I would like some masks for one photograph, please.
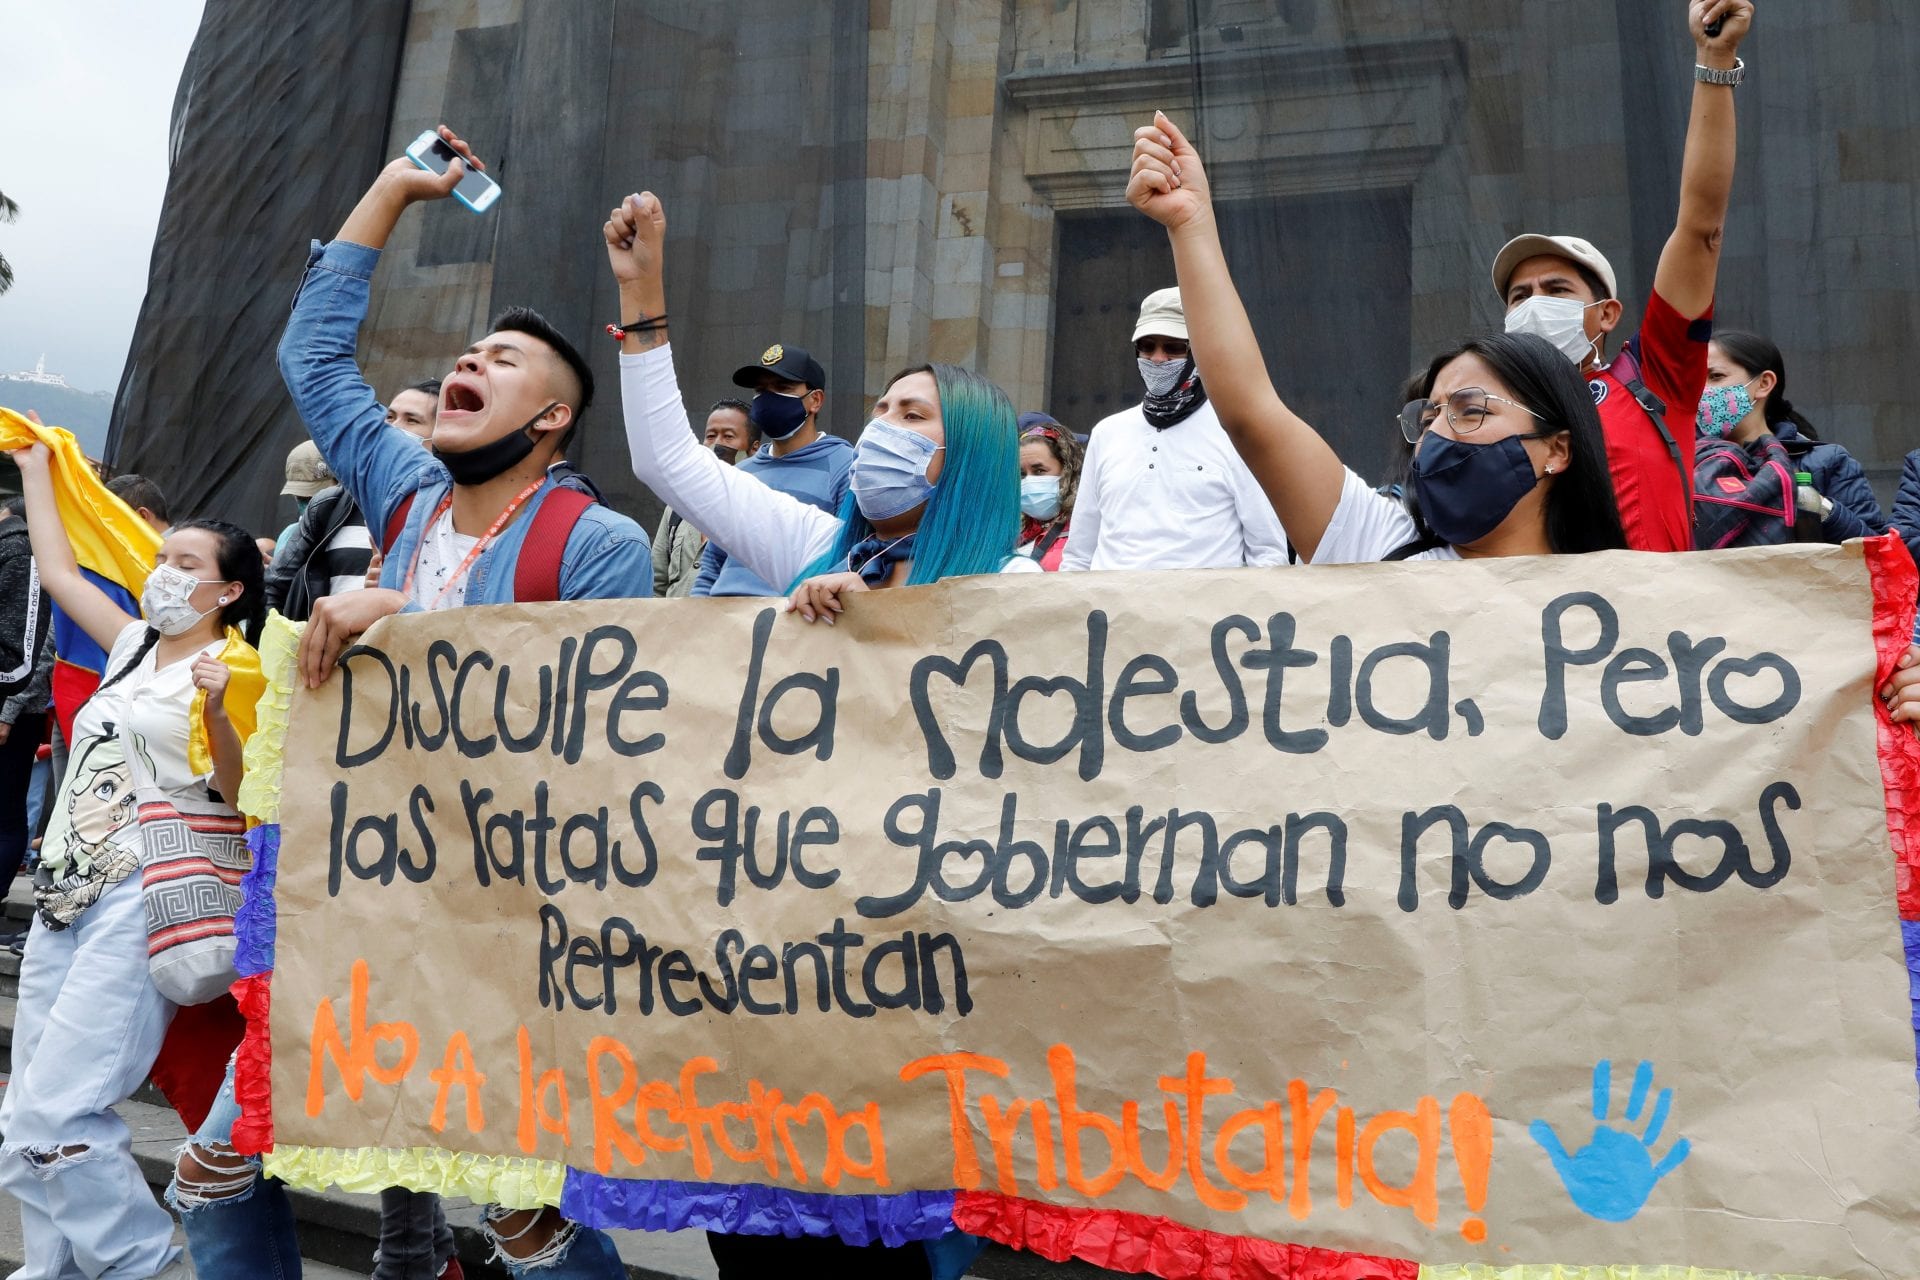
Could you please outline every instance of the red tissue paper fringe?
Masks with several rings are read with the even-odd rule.
[[[1161,1217],[1047,1204],[993,1193],[957,1191],[952,1219],[961,1230],[1059,1262],[1074,1258],[1113,1270],[1154,1275],[1167,1280],[1418,1280],[1419,1264],[1411,1260],[1386,1258],[1266,1241],[1191,1228]]]
[[[1920,575],[1904,542],[1894,533],[1864,540],[1863,546],[1874,592],[1873,629],[1877,656],[1874,701],[1878,731],[1878,754],[1883,778],[1889,837],[1896,859],[1896,893],[1901,919],[1920,920],[1920,743],[1911,724],[1893,722],[1878,693],[1912,643],[1917,597],[1920,593]]]
[[[243,1113],[234,1125],[231,1142],[237,1153],[254,1156],[271,1149],[273,1142],[271,1103],[271,1047],[269,1033],[271,971],[239,979],[230,989],[246,1019],[246,1032],[235,1054],[235,1094]]]

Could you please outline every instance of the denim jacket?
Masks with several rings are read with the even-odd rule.
[[[377,539],[383,534],[394,511],[412,494],[415,500],[382,570],[381,586],[399,589],[416,557],[429,520],[453,484],[447,469],[412,437],[384,423],[384,411],[355,361],[358,331],[366,315],[378,250],[338,240],[323,246],[316,240],[278,352],[279,367],[297,410],[336,477],[358,503]],[[638,524],[598,503],[587,509],[574,526],[562,556],[560,580],[562,600],[646,597],[653,591],[650,541]],[[527,505],[526,517],[515,520],[477,559],[468,573],[466,605],[512,603],[517,559],[537,509],[560,483],[551,473]]]

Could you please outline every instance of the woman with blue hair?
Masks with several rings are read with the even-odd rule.
[[[768,582],[790,584],[792,608],[807,620],[833,622],[848,594],[999,571],[1039,572],[1034,561],[1010,554],[1021,525],[1016,414],[1001,388],[969,371],[943,364],[922,364],[893,377],[857,443],[848,492],[837,513],[820,511],[720,462],[691,432],[668,346],[662,263],[666,219],[656,196],[645,193],[628,197],[603,227],[623,316],[621,370],[624,414],[634,473],[673,509]],[[709,1234],[721,1280],[780,1274],[825,1274],[881,1280],[949,1280],[962,1274],[982,1245],[974,1238],[952,1230],[940,1240],[897,1247],[849,1245],[837,1239]]]
[[[625,318],[620,365],[626,426],[634,473],[667,504],[768,582],[791,584],[792,606],[806,620],[832,623],[850,593],[1000,571],[1037,571],[1037,564],[1010,554],[1020,530],[1019,443],[1014,409],[998,386],[966,370],[943,364],[922,364],[904,371],[890,381],[857,443],[848,492],[837,513],[820,512],[722,464],[691,433],[668,346],[662,263],[665,220],[659,200],[650,193],[629,196],[603,227]]]

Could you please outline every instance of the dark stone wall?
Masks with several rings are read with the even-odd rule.
[[[147,292],[111,423],[107,453],[117,470],[144,473],[160,483],[177,513],[217,515],[266,532],[274,529],[284,454],[304,436],[272,358],[312,238],[331,234],[381,167],[410,5],[392,0],[348,0],[300,7],[267,0],[209,0],[181,81],[173,112],[171,174],[152,256]]]

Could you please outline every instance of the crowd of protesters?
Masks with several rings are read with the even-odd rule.
[[[828,371],[803,347],[776,341],[732,377],[744,394],[713,401],[696,437],[675,366],[664,263],[666,211],[652,194],[629,195],[601,227],[621,307],[619,396],[633,472],[666,506],[651,539],[566,461],[596,396],[593,372],[571,340],[529,309],[507,310],[437,379],[394,391],[384,405],[355,362],[380,251],[409,205],[447,197],[457,180],[398,159],[381,173],[330,243],[314,248],[279,350],[280,369],[310,436],[285,463],[298,520],[268,539],[216,519],[176,519],[150,480],[121,476],[111,487],[158,544],[139,599],[80,565],[56,513],[54,459],[43,445],[17,451],[25,496],[0,510],[0,883],[30,868],[35,917],[24,947],[11,1083],[0,1111],[0,1183],[20,1204],[28,1262],[13,1278],[298,1275],[299,1246],[286,1193],[230,1144],[238,1107],[228,1056],[239,1034],[232,1011],[174,1006],[149,979],[132,796],[142,787],[232,813],[258,684],[239,677],[267,609],[304,624],[299,671],[310,686],[326,681],[344,647],[384,615],[482,604],[656,596],[785,596],[801,619],[831,623],[856,594],[974,574],[1254,567],[1634,550],[1664,552],[1866,537],[1890,528],[1856,461],[1788,400],[1785,357],[1761,334],[1714,330],[1714,296],[1734,163],[1737,50],[1754,17],[1749,0],[1690,0],[1697,70],[1675,222],[1632,337],[1618,342],[1625,306],[1608,256],[1571,234],[1521,234],[1489,263],[1505,332],[1462,337],[1416,375],[1397,420],[1409,449],[1402,477],[1359,476],[1274,385],[1220,246],[1202,157],[1165,115],[1137,129],[1127,199],[1168,233],[1177,279],[1142,300],[1132,339],[1140,402],[1093,424],[1019,411],[996,385],[965,368],[919,362],[887,382],[863,427],[822,422]],[[711,1238],[721,1275],[956,1276],[972,1255],[971,1241],[896,1248],[738,1235]],[[554,1211],[493,1209],[484,1214],[499,1256],[515,1276],[624,1276],[611,1239]],[[148,1192],[113,1107],[153,1076],[192,1130],[167,1199],[185,1225],[190,1258],[172,1246],[173,1220]],[[397,1189],[384,1193],[376,1277],[404,1280],[461,1274],[438,1198]],[[1891,521],[1920,548],[1920,450],[1909,456]],[[1920,664],[1880,691],[1900,720],[1920,720]],[[482,168],[463,140],[441,130],[464,164]]]

